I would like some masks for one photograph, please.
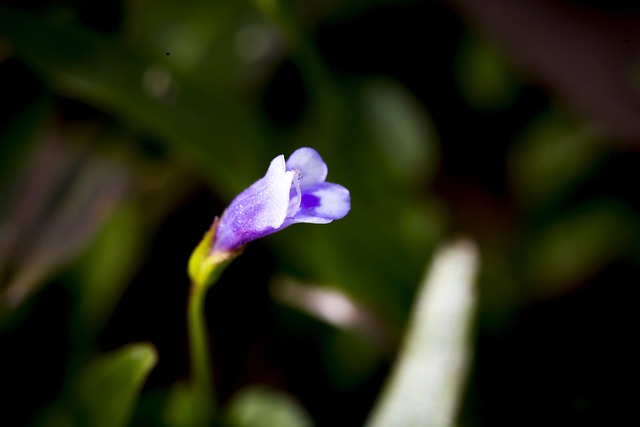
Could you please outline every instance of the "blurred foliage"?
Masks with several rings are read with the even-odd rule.
[[[416,297],[406,335],[397,361],[367,422],[366,426],[448,426],[457,414],[471,356],[471,325],[477,303],[476,278],[479,265],[477,249],[472,241],[462,239],[442,245],[434,255],[434,260],[421,284]]]
[[[462,95],[467,103],[477,110],[486,110],[506,108],[513,103],[519,88],[519,82],[513,70],[511,70],[505,57],[498,52],[492,44],[477,38],[467,37],[462,42],[459,49],[455,72]]]
[[[188,291],[187,257],[233,196],[264,174],[270,159],[304,145],[316,148],[329,166],[329,179],[350,189],[353,207],[347,218],[323,227],[299,225],[255,243],[226,270],[206,301],[215,376],[225,426],[364,424],[401,345],[417,286],[438,242],[462,232],[478,243],[481,259],[474,365],[460,411],[461,426],[512,425],[526,413],[536,413],[525,424],[548,419],[567,426],[596,415],[612,384],[605,377],[582,382],[568,376],[548,378],[549,372],[571,371],[575,357],[537,358],[525,343],[561,349],[594,365],[612,364],[618,377],[639,372],[632,366],[616,363],[606,348],[596,352],[588,335],[568,319],[589,320],[589,313],[600,313],[596,329],[624,335],[638,318],[615,320],[635,297],[640,258],[637,190],[637,141],[621,141],[601,117],[584,115],[590,108],[567,94],[579,87],[520,61],[515,41],[482,31],[483,9],[462,1],[425,1],[159,0],[90,1],[8,0],[0,8],[0,208],[0,379],[11,396],[3,405],[0,425],[191,425],[195,420],[185,379],[189,371],[184,318]],[[568,341],[531,322],[558,305],[559,330],[575,338],[575,353],[563,347]],[[303,299],[317,301],[331,294],[333,315],[346,307],[367,322],[337,321]],[[309,288],[291,299],[278,298],[278,277],[292,277]],[[613,19],[602,4],[590,1],[592,16]],[[527,366],[540,366],[546,385],[527,375]],[[553,381],[560,381],[551,397],[537,399]],[[629,49],[640,46],[640,38],[624,33]],[[545,46],[533,43],[524,48],[544,52]],[[626,63],[630,80],[637,60]],[[519,391],[527,396],[505,406]],[[627,51],[615,44],[610,51]]]
[[[156,363],[157,356],[153,347],[147,344],[133,344],[108,354],[99,356],[82,370],[70,388],[68,394],[44,421],[43,426],[60,427],[77,425],[110,426],[117,427],[127,425],[131,413],[135,407],[136,400],[148,373]]]
[[[308,427],[313,425],[312,421],[302,408],[290,397],[278,391],[262,386],[252,386],[242,390],[230,401],[227,415],[230,425],[236,427],[265,427],[269,426],[278,427]]]

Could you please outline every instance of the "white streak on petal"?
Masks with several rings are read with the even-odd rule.
[[[285,163],[283,154],[273,159],[264,178],[248,188],[253,189],[255,184],[256,193],[251,199],[249,204],[246,206],[248,219],[251,221],[250,228],[259,232],[268,228],[277,228],[284,222],[289,205],[289,193],[293,177],[293,173],[285,171]],[[257,209],[252,216],[251,208]]]
[[[320,199],[320,205],[315,210],[316,214],[322,217],[334,219],[339,219],[345,216],[350,211],[350,192],[344,187],[338,184],[326,183],[310,194],[312,194]]]
[[[326,218],[318,217],[313,214],[304,213],[300,211],[295,217],[286,219],[283,228],[292,224],[299,223],[325,224],[332,222],[334,220]]]

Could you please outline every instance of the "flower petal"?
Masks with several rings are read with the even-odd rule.
[[[238,195],[231,203],[222,215],[218,224],[213,251],[232,251],[252,240],[273,233],[283,226],[289,205],[289,198],[293,177],[293,172],[285,170],[284,156],[280,155],[272,161],[265,176]]]
[[[326,178],[328,170],[327,166],[316,150],[308,147],[304,147],[298,149],[290,155],[286,163],[286,168],[298,174],[301,189],[303,193],[320,183],[324,182]]]
[[[312,190],[303,194],[299,211],[291,218],[285,219],[285,226],[295,223],[328,223],[335,219],[339,219],[345,216],[350,210],[350,193],[346,188],[340,185],[332,183],[321,183]]]

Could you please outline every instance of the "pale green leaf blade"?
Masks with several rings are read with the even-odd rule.
[[[135,406],[141,389],[149,373],[157,361],[156,349],[152,345],[145,343],[137,343],[128,345],[112,352],[101,356],[89,364],[80,375],[73,391],[73,406],[71,410],[78,425],[94,427],[117,427],[126,426]]]
[[[310,417],[302,406],[292,397],[280,391],[261,385],[247,387],[236,394],[229,403],[226,409],[227,420],[232,427],[311,427],[313,423]]]
[[[463,240],[449,244],[438,250],[432,265],[418,292],[406,335],[395,365],[367,424],[370,427],[410,427],[414,426],[433,427],[442,427],[454,425],[471,355],[470,333],[477,302],[474,286],[478,265],[478,256],[476,246],[471,241]]]

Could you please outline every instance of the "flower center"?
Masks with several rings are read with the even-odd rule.
[[[298,179],[296,180],[300,180],[303,178],[303,174],[302,171],[297,168],[292,168],[291,170],[294,174],[294,178]]]

